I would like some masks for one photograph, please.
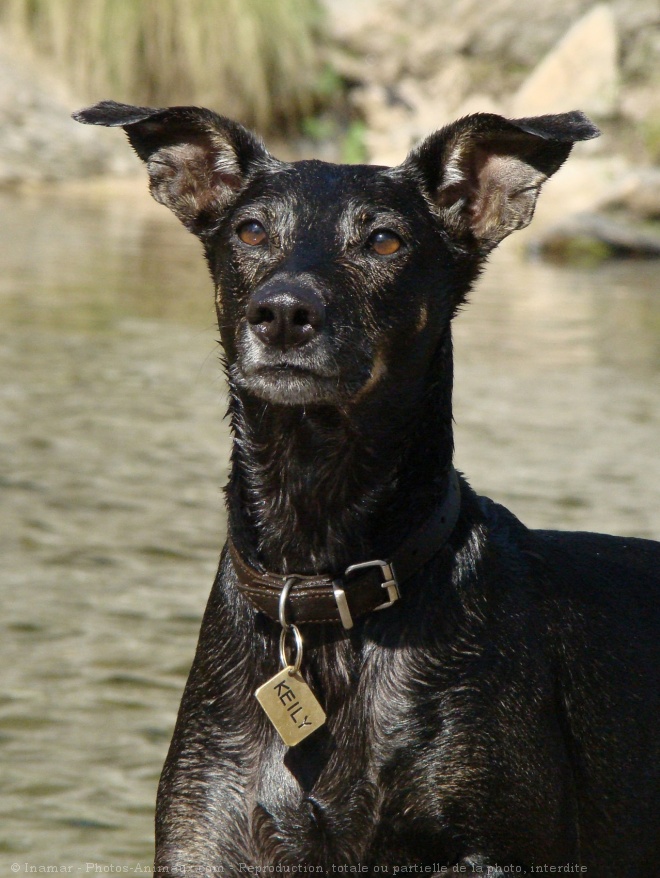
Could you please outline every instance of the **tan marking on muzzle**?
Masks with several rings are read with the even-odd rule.
[[[428,322],[428,308],[426,304],[423,304],[421,308],[416,326],[416,330],[419,334],[426,326]]]
[[[352,398],[351,402],[357,402],[365,395],[370,392],[377,383],[383,378],[387,371],[387,368],[383,354],[379,350],[376,354],[369,378]]]

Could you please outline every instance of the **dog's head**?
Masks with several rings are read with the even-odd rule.
[[[347,405],[374,391],[387,377],[404,383],[423,375],[485,256],[508,234],[530,223],[541,184],[563,164],[574,142],[597,136],[598,130],[579,112],[511,121],[492,114],[471,115],[429,136],[397,167],[336,165],[317,161],[282,162],[272,157],[258,139],[238,124],[205,109],[184,106],[160,110],[104,102],[74,115],[80,122],[123,127],[140,158],[146,163],[153,198],[169,207],[185,226],[202,240],[216,286],[219,323],[231,379],[244,390],[270,402],[289,405],[319,403]]]

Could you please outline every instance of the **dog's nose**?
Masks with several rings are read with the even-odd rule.
[[[319,333],[325,322],[325,306],[319,295],[314,290],[304,287],[279,287],[277,288],[266,288],[256,292],[250,299],[247,310],[247,320],[256,336],[265,344],[279,346],[284,349],[304,345]]]

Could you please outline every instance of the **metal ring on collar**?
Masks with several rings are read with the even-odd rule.
[[[303,641],[299,629],[294,624],[290,624],[287,628],[282,628],[279,645],[280,657],[283,669],[290,668],[290,674],[298,674],[302,663],[303,651]],[[288,630],[292,631],[294,635],[296,650],[296,656],[293,664],[289,663],[286,654],[286,636]]]
[[[282,627],[286,632],[289,628],[290,624],[287,619],[286,612],[289,593],[291,588],[296,581],[296,577],[292,576],[287,579],[281,591],[279,599],[279,620]]]

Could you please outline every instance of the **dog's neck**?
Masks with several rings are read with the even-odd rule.
[[[279,406],[251,397],[230,383],[232,428],[234,436],[231,476],[227,489],[229,527],[234,543],[247,562],[276,573],[339,573],[350,564],[390,555],[409,532],[423,522],[442,498],[453,453],[451,409],[451,338],[448,332],[444,344],[439,347],[431,370],[415,382],[383,384],[361,400],[342,408],[326,406]]]

